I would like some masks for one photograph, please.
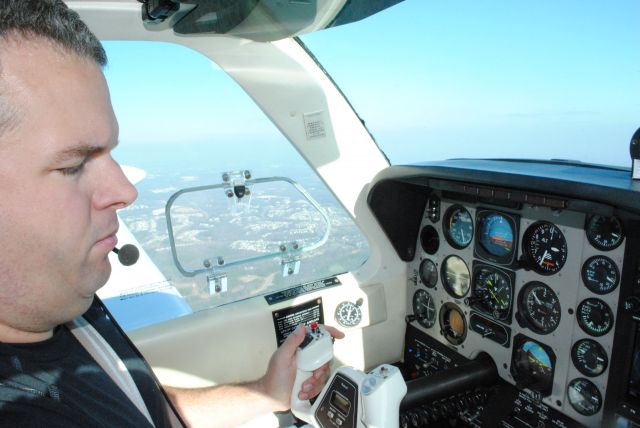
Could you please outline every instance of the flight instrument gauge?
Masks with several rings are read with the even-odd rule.
[[[585,262],[582,268],[582,278],[585,285],[591,292],[602,295],[606,294],[614,290],[619,283],[620,275],[619,271],[615,263],[608,257],[598,255],[590,258]]]
[[[435,324],[436,312],[434,301],[430,294],[424,290],[417,290],[413,297],[413,312],[415,317],[419,324],[426,328],[430,328]]]
[[[519,313],[517,318],[527,327],[533,331],[540,334],[546,334],[550,333],[556,329],[560,322],[561,316],[561,307],[557,295],[552,289],[542,282],[533,281],[525,284],[519,295],[518,302]]]
[[[421,263],[419,269],[419,275],[422,282],[425,286],[429,288],[433,288],[437,283],[438,275],[436,264],[432,260],[428,259],[424,259]]]
[[[600,410],[602,403],[602,397],[596,385],[584,378],[579,378],[571,381],[567,388],[567,392],[568,400],[572,407],[579,413],[586,416],[591,416],[595,414]]]
[[[458,306],[450,302],[443,304],[440,310],[439,317],[441,332],[447,341],[454,345],[459,345],[466,339],[467,327],[466,320],[464,315]]]
[[[552,350],[547,346],[530,339],[525,336],[519,335],[515,337],[514,346],[514,352],[512,357],[511,372],[517,385],[521,388],[528,388],[540,392],[545,396],[550,394],[552,390],[555,363],[556,357]]]
[[[571,352],[571,356],[574,366],[583,374],[590,377],[594,377],[603,373],[606,369],[608,365],[608,358],[605,349],[597,342],[591,339],[582,339],[574,344]]]
[[[420,241],[422,249],[427,253],[433,255],[438,251],[440,240],[437,230],[431,225],[426,225],[428,226],[423,227],[420,233]]]
[[[503,265],[510,265],[515,256],[515,238],[517,235],[517,221],[515,215],[509,215],[489,210],[482,210],[478,209],[476,217],[478,231],[474,251],[480,258]]]
[[[485,313],[489,314],[498,320],[505,321],[510,321],[512,298],[513,294],[511,280],[504,272],[492,267],[480,265],[474,267],[473,288],[471,301],[473,307]]]
[[[588,220],[586,226],[586,232],[588,240],[594,248],[604,251],[608,251],[617,248],[622,242],[624,238],[623,228],[619,220],[615,217],[606,217],[599,215],[593,215]]]
[[[550,222],[544,221],[538,221],[530,226],[525,232],[523,239],[523,252],[529,266],[537,272],[543,275],[549,275],[554,274],[561,270],[566,261],[568,249],[566,240],[559,227]]]
[[[471,243],[474,232],[474,224],[472,216],[467,209],[460,205],[452,205],[446,212],[443,219],[443,227],[446,240],[451,246],[457,249],[461,249],[465,248]]]
[[[593,336],[601,336],[607,333],[612,329],[614,322],[614,316],[612,311],[608,305],[602,300],[595,298],[589,298],[582,301],[578,306],[576,314],[579,326],[587,333]]]
[[[345,301],[340,303],[337,307],[335,311],[335,318],[337,322],[341,325],[345,327],[353,327],[357,325],[361,322],[362,318],[362,312],[359,305],[355,303],[349,301]]]
[[[442,279],[445,288],[453,297],[460,298],[464,297],[468,293],[470,286],[470,275],[468,267],[462,258],[453,255],[446,258],[443,262],[441,271]]]

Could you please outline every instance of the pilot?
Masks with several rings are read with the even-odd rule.
[[[115,247],[118,222],[116,211],[130,205],[138,194],[110,153],[118,143],[118,128],[102,69],[107,61],[102,45],[79,18],[60,0],[0,0],[0,196],[0,243],[5,250],[0,260],[0,426],[66,427],[75,426],[160,427],[181,425],[170,408],[174,407],[187,426],[234,426],[261,414],[288,409],[295,376],[295,351],[304,338],[304,328],[298,327],[272,356],[266,374],[255,382],[198,389],[161,388],[141,356],[114,323],[94,293],[108,280],[111,270],[108,254]],[[326,364],[305,381],[297,396],[303,400],[318,394],[329,375]],[[332,335],[340,338],[344,334],[328,327]]]

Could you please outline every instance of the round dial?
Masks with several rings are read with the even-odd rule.
[[[362,313],[360,307],[356,304],[349,301],[345,301],[340,303],[337,307],[335,311],[335,318],[337,322],[341,325],[345,327],[352,327],[357,325],[361,322],[362,318]]]
[[[512,288],[510,278],[503,272],[493,268],[484,266],[479,268],[474,272],[473,291],[473,306],[483,312],[490,314],[496,319],[505,321],[509,317],[512,298]]]
[[[532,340],[526,340],[526,337],[514,350],[512,365],[512,373],[516,382],[528,388],[541,392],[546,395],[551,391],[553,380],[555,356],[542,345]]]
[[[507,258],[512,254],[514,243],[514,232],[513,227],[509,220],[504,215],[497,213],[483,213],[479,217],[479,242],[482,249],[490,256],[494,256],[500,259]]]
[[[453,255],[446,258],[443,263],[442,270],[442,281],[447,291],[454,297],[461,298],[465,296],[469,290],[470,286],[470,275],[468,267],[460,257]]]
[[[430,328],[435,324],[436,312],[434,301],[430,294],[424,290],[417,290],[413,297],[413,312],[419,324],[426,328]]]
[[[579,413],[586,416],[590,416],[595,414],[600,410],[602,403],[602,397],[596,385],[584,378],[579,378],[571,381],[567,388],[567,392],[568,400],[572,407]]]
[[[574,344],[572,348],[571,355],[574,366],[583,374],[590,377],[594,377],[603,373],[606,369],[608,365],[608,358],[605,349],[597,342],[591,339],[582,339]]]
[[[561,231],[555,224],[544,221],[540,221],[531,225],[525,232],[523,242],[523,252],[530,266],[537,272],[544,275],[550,275],[560,271],[566,261],[568,252],[566,239]]]
[[[619,220],[615,217],[606,217],[598,215],[592,215],[587,222],[586,229],[587,237],[592,246],[603,251],[608,251],[617,248],[622,242],[624,238],[623,228]]]
[[[608,305],[602,300],[595,298],[589,298],[582,301],[579,305],[576,313],[578,322],[581,328],[587,333],[593,336],[601,336],[609,332],[613,326],[614,320],[614,316]]]
[[[419,269],[419,275],[422,282],[427,288],[432,288],[436,285],[438,277],[437,267],[433,261],[428,259],[424,259],[421,263]]]
[[[453,345],[459,345],[465,340],[467,331],[467,326],[465,318],[461,310],[454,303],[447,303],[441,307],[439,317],[441,331],[445,338]]]
[[[468,246],[472,240],[474,232],[474,225],[472,216],[467,209],[460,205],[452,205],[446,212],[443,219],[443,225],[446,241],[453,247],[457,249],[462,249]]]
[[[560,323],[561,315],[561,307],[557,296],[553,290],[542,282],[530,282],[524,286],[519,296],[518,303],[522,318],[527,327],[533,331],[540,334],[547,334],[555,330]]]
[[[606,294],[614,290],[618,285],[620,278],[619,270],[614,262],[606,256],[593,256],[586,261],[582,268],[582,278],[585,285],[591,292],[598,294]]]
[[[420,242],[423,249],[426,253],[433,255],[438,251],[439,245],[439,236],[437,231],[432,225],[428,225],[423,227],[420,233]]]

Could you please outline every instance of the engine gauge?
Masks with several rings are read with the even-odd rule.
[[[467,324],[464,315],[457,305],[449,302],[444,304],[440,309],[439,318],[441,332],[447,341],[454,345],[459,345],[465,340],[467,331]]]
[[[561,316],[561,307],[557,295],[552,289],[542,282],[533,281],[525,284],[519,295],[518,302],[519,313],[518,319],[524,323],[526,327],[539,334],[546,334],[550,333],[556,329],[560,322]]]
[[[460,205],[452,205],[446,212],[443,219],[443,227],[446,240],[451,246],[457,249],[461,249],[465,248],[471,243],[474,232],[474,225],[472,216],[467,209]]]
[[[601,336],[607,333],[612,329],[614,321],[614,316],[608,305],[602,300],[595,298],[589,298],[582,301],[579,305],[576,313],[579,326],[588,334],[594,336]]]
[[[502,271],[492,267],[484,265],[476,265],[474,269],[472,298],[470,299],[474,308],[482,312],[489,314],[498,320],[505,321],[509,320],[511,311],[512,299],[513,292],[511,279]]]
[[[468,293],[470,286],[470,275],[468,267],[461,257],[453,255],[446,258],[442,264],[441,274],[442,276],[442,281],[448,293],[457,298],[462,298]]]
[[[567,388],[567,396],[569,402],[576,412],[586,416],[591,416],[595,414],[600,410],[602,403],[602,397],[596,385],[584,378],[577,378],[570,382]]]
[[[546,275],[554,274],[561,270],[566,261],[568,249],[566,240],[559,227],[550,222],[544,221],[538,221],[530,226],[525,232],[523,239],[523,252],[528,263],[535,271],[541,274]]]
[[[433,288],[437,284],[438,274],[436,264],[432,260],[428,259],[424,259],[421,263],[419,269],[419,275],[422,282],[425,286],[429,288]]]
[[[586,226],[586,232],[588,240],[593,247],[603,251],[607,251],[615,249],[623,242],[624,236],[622,225],[617,217],[607,217],[599,215],[593,215],[588,220]]]
[[[583,374],[590,377],[594,377],[603,373],[606,369],[608,365],[608,358],[605,349],[597,342],[591,339],[582,339],[574,344],[571,352],[571,356],[574,366]]]
[[[349,301],[345,301],[340,303],[337,307],[335,311],[335,318],[337,322],[341,325],[345,327],[353,327],[357,325],[361,322],[362,318],[362,312],[359,305],[355,303]]]
[[[585,262],[582,268],[582,278],[585,285],[591,292],[602,295],[614,291],[620,281],[620,273],[615,263],[608,257],[598,255],[590,258]]]
[[[555,355],[549,347],[519,334],[515,339],[514,344],[514,350],[512,358],[511,372],[517,384],[522,388],[528,388],[540,392],[545,396],[550,394],[552,390],[555,361]]]
[[[424,290],[417,290],[413,297],[413,312],[419,324],[426,328],[430,328],[435,324],[436,312],[434,301],[430,294]]]

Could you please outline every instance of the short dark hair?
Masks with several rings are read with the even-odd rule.
[[[107,62],[106,54],[100,42],[81,19],[77,13],[69,8],[62,0],[0,0],[0,40],[15,35],[27,38],[34,38],[41,37],[52,41],[71,52],[75,53],[80,56],[94,60],[99,66],[105,66]]]
[[[21,37],[27,39],[33,39],[42,38],[50,41],[69,52],[93,61],[103,68],[107,63],[107,56],[101,43],[80,18],[76,12],[68,8],[62,0],[0,0],[0,80],[2,76],[1,47],[2,42],[13,37]],[[0,135],[15,122],[15,111],[2,94],[1,79],[0,82]]]

